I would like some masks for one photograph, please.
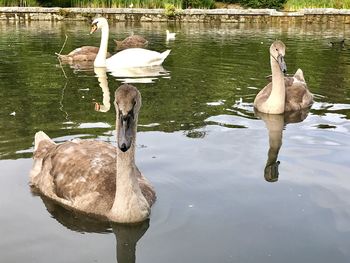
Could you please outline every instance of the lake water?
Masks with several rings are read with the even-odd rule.
[[[144,35],[150,42],[149,49],[160,51],[172,49],[159,76],[149,79],[132,79],[108,74],[108,86],[112,103],[114,91],[123,81],[144,82],[134,84],[141,91],[143,102],[139,121],[136,157],[137,165],[154,186],[158,197],[149,221],[137,226],[108,225],[74,215],[32,194],[28,185],[28,175],[32,165],[33,137],[36,131],[43,130],[58,143],[75,138],[92,138],[115,143],[114,130],[115,113],[113,103],[108,111],[108,90],[104,73],[75,69],[66,65],[60,66],[54,54],[60,50],[67,34],[68,38],[63,53],[82,45],[99,45],[100,34],[88,35],[90,24],[81,22],[53,23],[48,22],[16,23],[0,22],[0,89],[2,108],[0,112],[0,262],[129,262],[168,262],[241,262],[245,263],[300,262],[350,262],[350,45],[329,47],[329,41],[339,40],[350,35],[350,25],[287,25],[225,24],[221,25],[148,23],[140,24],[111,23],[111,37],[120,39],[132,33]],[[266,76],[270,74],[268,47],[276,39],[282,39],[287,46],[286,59],[289,73],[294,73],[298,67],[302,68],[311,91],[315,96],[315,102],[309,112],[304,112],[298,116],[272,117],[255,115],[252,104],[256,93],[267,84]],[[167,28],[177,33],[176,40],[165,42],[165,32]],[[100,103],[103,113],[93,109],[96,102]],[[109,51],[115,50],[111,39]]]

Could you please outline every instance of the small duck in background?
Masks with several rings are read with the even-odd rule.
[[[343,39],[339,41],[330,41],[329,44],[330,47],[339,47],[343,49],[344,47],[345,49],[345,39]]]
[[[166,38],[167,42],[169,40],[175,40],[176,34],[177,33],[171,32],[168,30],[166,30]]]

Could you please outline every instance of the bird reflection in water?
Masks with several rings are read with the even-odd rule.
[[[117,80],[123,83],[152,83],[156,80],[162,77],[163,78],[169,78],[170,72],[166,70],[163,66],[159,65],[159,66],[138,67],[122,68],[116,68],[111,71],[110,72],[111,75],[117,78]]]
[[[279,167],[280,161],[277,160],[278,158],[279,151],[282,145],[283,130],[286,125],[292,123],[298,123],[303,121],[307,116],[309,112],[309,109],[299,110],[301,111],[288,112],[281,114],[268,114],[255,111],[255,115],[264,121],[268,131],[269,143],[268,158],[265,166],[264,173],[264,177],[266,181],[270,182],[274,182],[278,181],[279,175]]]
[[[149,227],[149,219],[137,224],[119,224],[102,221],[68,210],[47,198],[40,196],[49,213],[61,224],[70,230],[82,233],[109,233],[113,232],[116,238],[116,258],[118,263],[136,263],[136,247],[137,243],[147,231]]]
[[[170,73],[163,68],[163,66],[153,66],[151,67],[122,68],[116,69],[111,72],[111,75],[118,78],[117,80],[123,83],[152,83],[156,79],[160,77],[168,77]],[[97,78],[102,91],[103,96],[103,100],[102,104],[98,102],[94,102],[94,107],[96,111],[101,112],[108,112],[110,109],[110,94],[108,86],[107,70],[103,67],[94,67],[94,73]]]
[[[98,102],[96,102],[94,103],[95,107],[95,110],[101,112],[108,112],[110,109],[110,92],[108,86],[108,79],[107,77],[106,68],[100,67],[95,67],[94,70],[95,74],[97,78],[102,91],[103,96],[103,100],[102,104]]]

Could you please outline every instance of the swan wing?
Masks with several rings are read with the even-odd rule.
[[[294,75],[294,78],[299,81],[305,83],[306,83],[305,80],[303,73],[303,71],[299,68]]]
[[[75,202],[91,202],[98,196],[106,198],[106,194],[114,196],[115,192],[116,158],[116,149],[108,143],[89,140],[82,140],[77,142],[68,142],[58,145],[55,150],[50,155],[51,168],[50,173],[52,175],[55,188],[56,196]]]
[[[308,89],[306,83],[305,83],[298,81],[294,81],[292,85],[286,87],[286,102],[285,111],[292,111],[304,109],[310,107],[313,103],[313,96]]]
[[[78,48],[77,48],[72,51],[68,54],[68,56],[79,55],[77,54],[92,53],[96,53],[97,55],[99,48],[100,47],[90,46],[83,46]]]
[[[34,155],[34,162],[38,162],[42,165],[36,167],[37,176],[31,182],[33,186],[46,196],[66,206],[74,209],[97,214],[103,214],[110,209],[113,203],[115,194],[116,166],[116,149],[111,145],[104,142],[89,140],[70,141],[57,145],[45,140],[40,143]]]
[[[170,52],[170,49],[162,53],[145,49],[139,48],[130,48],[132,49],[127,49],[119,52],[106,60],[108,69],[118,68],[137,67],[141,67],[154,66],[161,65]]]
[[[137,35],[133,35],[131,36],[130,36],[121,41],[115,40],[114,41],[116,44],[118,49],[122,49],[135,48],[142,48],[148,45],[148,41],[144,38],[141,36]]]

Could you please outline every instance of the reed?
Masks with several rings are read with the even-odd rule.
[[[182,0],[170,0],[166,1],[162,0],[71,0],[71,5],[75,7],[85,7],[96,8],[100,7],[105,8],[124,8],[128,7],[139,8],[164,8],[166,3],[167,4],[172,4],[177,8],[181,8],[182,6]]]
[[[350,0],[288,0],[286,4],[284,5],[284,9],[289,11],[293,11],[305,8],[329,8],[346,9],[350,8]]]
[[[0,6],[19,6],[23,7],[34,6],[38,6],[38,2],[35,0],[0,0]]]

